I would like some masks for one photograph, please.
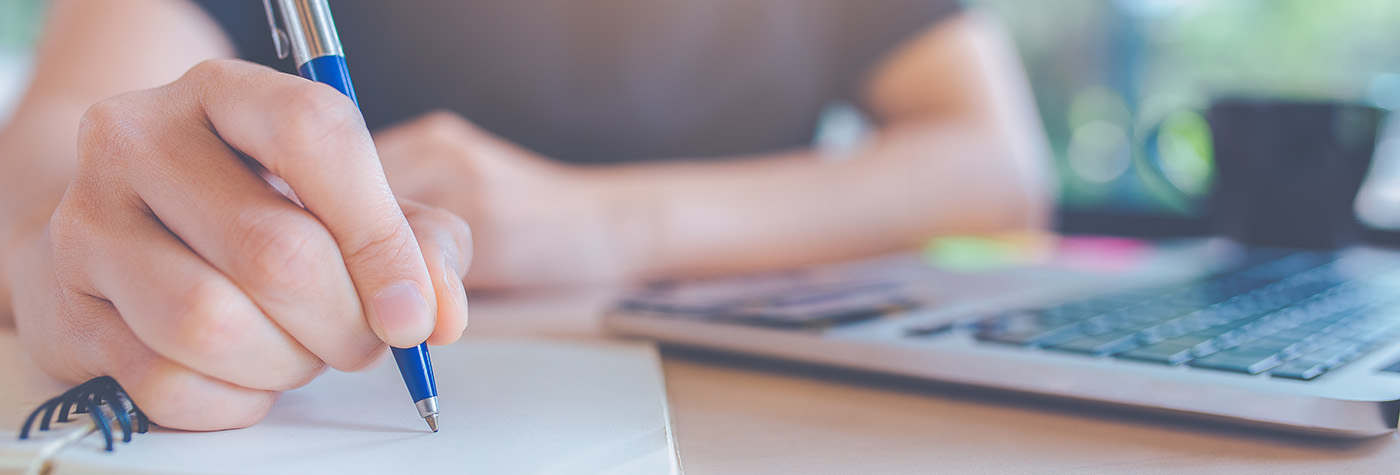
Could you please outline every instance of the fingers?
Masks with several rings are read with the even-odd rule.
[[[74,319],[67,321],[82,327],[65,325],[44,327],[30,326],[43,339],[25,338],[26,345],[43,345],[30,353],[45,356],[34,358],[52,376],[75,383],[100,375],[110,375],[118,381],[135,403],[155,423],[168,428],[188,430],[217,430],[246,427],[262,419],[276,400],[277,392],[245,388],[202,375],[155,353],[142,344],[124,323],[111,303],[83,294],[70,293],[62,299],[65,305],[54,310]]]
[[[307,209],[326,227],[334,238],[367,313],[370,327],[385,341],[398,348],[421,344],[433,331],[436,306],[432,280],[413,232],[389,189],[370,136],[354,103],[333,88],[276,72],[267,68],[237,61],[209,61],[191,69],[189,86],[177,89],[202,111],[223,141],[251,157],[290,185]]]
[[[267,318],[240,288],[186,247],[149,215],[122,212],[108,208],[104,212],[80,214],[66,213],[71,218],[51,224],[51,233],[61,242],[74,242],[70,235],[100,228],[123,239],[94,240],[83,250],[69,250],[87,260],[84,274],[66,276],[69,281],[86,281],[82,287],[112,303],[120,317],[143,344],[163,356],[212,377],[252,388],[283,391],[306,383],[321,370],[323,362]],[[71,206],[74,198],[86,194],[81,183],[63,207]]]
[[[445,345],[456,341],[461,335],[467,324],[468,307],[462,281],[470,265],[472,253],[472,244],[470,231],[464,220],[441,208],[434,208],[407,200],[399,201],[418,240],[432,278],[437,300],[437,312],[436,325],[427,342],[433,345]]]
[[[109,369],[103,373],[112,375],[128,394],[136,405],[155,423],[164,427],[185,430],[221,430],[247,427],[262,419],[268,412],[277,398],[278,392],[245,388],[205,376],[147,350],[139,345],[133,345],[130,354],[108,360]]]
[[[246,165],[216,137],[206,131],[195,130],[171,135],[194,138],[179,148],[179,154],[153,159],[149,171],[131,177],[131,184],[158,219],[194,251],[237,284],[268,317],[318,357],[335,368],[348,371],[363,368],[382,352],[382,341],[369,329],[353,282],[343,262],[335,239],[316,218],[281,193]],[[167,150],[155,150],[146,154],[166,154]]]
[[[125,227],[130,240],[113,242],[118,246],[104,251],[92,269],[93,287],[100,296],[112,302],[125,322],[143,343],[159,354],[207,375],[246,387],[269,390],[288,390],[305,384],[317,375],[323,366],[322,361],[266,317],[256,304],[236,285],[153,222],[133,222]]]
[[[56,355],[43,363],[51,373],[76,379],[105,374],[115,376],[158,424],[187,429],[218,429],[245,426],[263,417],[278,391],[304,384],[328,363],[347,368],[362,365],[382,349],[381,340],[401,347],[456,340],[466,323],[466,303],[460,280],[470,260],[470,237],[464,223],[443,211],[413,206],[412,225],[391,193],[357,109],[333,89],[246,63],[216,60],[199,66],[173,85],[109,100],[91,108],[80,129],[78,171],[43,240],[52,245],[34,265],[50,268],[17,300],[27,341],[41,346],[36,355]],[[296,191],[293,201],[257,174],[264,170]],[[241,151],[257,164],[243,162]]]

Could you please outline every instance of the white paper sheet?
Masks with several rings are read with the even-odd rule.
[[[432,348],[442,414],[440,433],[430,433],[418,415],[391,360],[365,373],[327,373],[308,386],[283,395],[265,420],[248,429],[203,433],[156,430],[119,446],[114,454],[101,451],[100,437],[89,437],[59,453],[54,462],[57,473],[599,473],[636,474],[677,473],[679,469],[670,432],[663,380],[656,351],[650,344],[626,343],[469,340],[454,346]],[[17,427],[14,407],[5,407],[9,427]]]

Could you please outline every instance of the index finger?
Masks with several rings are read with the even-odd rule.
[[[201,108],[213,129],[223,140],[286,181],[307,210],[322,222],[338,245],[373,330],[390,346],[413,347],[427,339],[435,325],[436,301],[432,283],[419,245],[385,178],[374,144],[357,107],[348,97],[331,87],[240,60],[213,60],[194,67],[189,74],[200,76],[184,89]]]

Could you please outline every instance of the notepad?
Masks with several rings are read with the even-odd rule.
[[[199,433],[156,429],[109,453],[102,451],[101,436],[90,435],[53,453],[48,460],[55,474],[114,473],[579,473],[647,474],[680,473],[656,348],[646,343],[512,340],[468,340],[452,346],[432,348],[443,416],[440,433],[429,433],[418,416],[393,364],[382,364],[366,373],[329,372],[305,387],[285,393],[263,421],[247,429]],[[0,336],[0,367],[0,422],[8,440],[0,443],[0,470],[21,470],[38,455],[45,441],[18,442],[13,435],[29,410],[65,388],[16,359],[19,351],[11,333]]]

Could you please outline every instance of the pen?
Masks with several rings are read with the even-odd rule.
[[[285,31],[277,27],[270,0],[263,0],[279,58],[286,58],[288,45],[302,77],[332,86],[347,96],[358,105],[336,29],[326,0],[276,0],[282,15]],[[438,431],[437,393],[428,348],[426,342],[412,348],[390,347],[399,370],[420,415],[434,432]]]

